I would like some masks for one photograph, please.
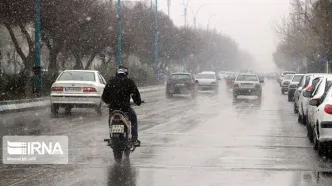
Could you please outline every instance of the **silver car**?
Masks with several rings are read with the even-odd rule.
[[[262,87],[260,83],[259,78],[256,74],[248,73],[240,73],[236,78],[234,82],[233,89],[233,98],[235,99],[240,95],[255,95],[259,97],[257,98],[261,98],[262,94]]]

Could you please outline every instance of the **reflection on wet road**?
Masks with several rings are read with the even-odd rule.
[[[141,96],[147,103],[136,109],[140,124],[139,128],[142,146],[131,155],[130,160],[118,164],[114,163],[112,152],[102,140],[108,136],[107,116],[99,117],[92,110],[74,109],[72,115],[61,115],[57,118],[51,118],[48,110],[42,110],[8,114],[2,115],[0,119],[0,135],[67,135],[69,139],[69,165],[0,165],[0,185],[71,185],[145,186],[167,186],[171,185],[212,186],[238,185],[255,186],[267,185],[272,186],[332,186],[332,160],[327,158],[320,158],[314,150],[306,137],[306,130],[304,126],[297,123],[297,119],[292,110],[292,104],[288,102],[285,95],[281,95],[277,83],[271,80],[266,82],[263,86],[263,96],[261,100],[251,97],[241,97],[233,101],[231,90],[228,90],[222,82],[218,94],[207,92],[200,92],[196,100],[186,96],[177,96],[171,99],[166,99],[163,91],[146,93]]]

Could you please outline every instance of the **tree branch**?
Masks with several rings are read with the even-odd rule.
[[[4,25],[8,31],[11,37],[13,43],[15,47],[17,52],[23,61],[26,61],[27,59],[27,58],[23,52],[20,46],[19,47],[19,43],[12,28],[11,28],[10,24],[6,23],[4,23]]]
[[[91,69],[90,68],[90,67],[92,63],[92,62],[97,54],[98,54],[98,50],[94,50],[94,51],[90,57],[90,59],[89,59],[85,68],[85,70]]]
[[[35,51],[34,50],[34,44],[30,35],[27,31],[23,24],[21,23],[19,23],[19,26],[22,32],[26,37],[28,44],[30,53],[31,52]]]

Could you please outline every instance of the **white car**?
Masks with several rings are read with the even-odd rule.
[[[303,74],[295,74],[288,87],[288,101],[290,102],[294,100],[294,96],[295,92],[298,87],[299,83],[301,82],[302,78],[305,75]]]
[[[278,79],[278,81],[281,87],[281,83],[284,77],[288,74],[296,74],[296,72],[292,71],[283,71]]]
[[[195,81],[197,85],[198,90],[211,90],[218,91],[219,87],[219,83],[218,82],[219,78],[217,76],[215,72],[204,72],[197,74],[195,77]]]
[[[225,79],[227,76],[227,72],[225,71],[220,71],[218,74],[219,78],[221,79]]]
[[[240,95],[255,95],[259,97],[257,98],[261,98],[262,94],[262,87],[260,83],[259,78],[256,74],[248,73],[240,73],[236,78],[234,82],[233,89],[233,98],[235,99]]]
[[[314,89],[314,90],[311,96],[309,96],[313,99],[317,99],[319,100],[328,89],[329,87],[332,83],[332,75],[328,75],[325,77],[318,77],[313,80],[314,82],[316,79],[319,80],[319,81]],[[314,140],[313,139],[313,129],[315,124],[316,118],[316,112],[317,106],[315,105],[310,105],[310,103],[307,107],[308,112],[306,124],[307,128],[307,135],[310,141]]]
[[[313,88],[314,88],[319,81],[319,79],[316,79],[314,78],[319,77],[323,77],[327,75],[329,75],[325,73],[319,73],[315,74],[310,74],[312,75],[307,77],[309,78],[308,84],[305,84],[304,87],[305,87],[301,92],[299,96],[298,105],[298,121],[303,124],[306,124],[307,119],[306,119],[308,112],[307,107],[311,95],[314,90]],[[314,81],[313,81],[314,79],[316,80]]]
[[[290,84],[295,74],[288,74],[286,75],[285,75],[281,82],[281,93],[284,94],[286,93],[284,92],[288,92],[288,87]]]
[[[316,110],[315,111],[316,118],[313,127],[313,137],[314,149],[318,151],[319,155],[322,155],[329,150],[330,146],[332,142],[332,90],[331,85],[326,92],[325,92],[321,98],[314,98],[310,99],[309,104],[313,106],[317,106]]]
[[[51,88],[50,100],[51,102],[51,110],[52,114],[57,114],[60,107],[64,107],[66,112],[70,112],[73,107],[92,107],[96,109],[97,113],[101,114],[102,105],[102,101],[101,97],[106,84],[104,77],[97,71],[89,70],[66,70],[61,73],[53,84]]]
[[[300,94],[301,94],[303,89],[304,89],[308,86],[310,78],[311,75],[312,77],[312,74],[304,74],[304,75],[301,79],[298,85],[298,87],[295,91],[294,94],[294,113],[298,113],[298,107],[300,106],[298,106]]]

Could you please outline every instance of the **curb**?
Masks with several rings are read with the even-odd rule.
[[[4,101],[0,102],[0,114],[5,113],[20,112],[29,110],[34,109],[39,109],[49,107],[50,103],[49,97],[44,97],[42,98],[26,99],[22,100],[18,100]],[[165,86],[150,86],[148,87],[139,87],[140,93],[144,93],[156,91],[165,89]]]

